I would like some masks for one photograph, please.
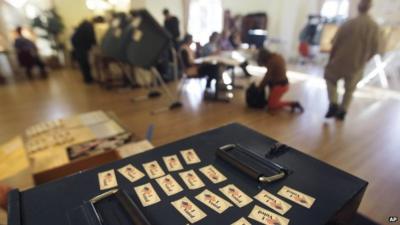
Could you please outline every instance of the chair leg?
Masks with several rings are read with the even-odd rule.
[[[203,79],[199,78],[200,79],[197,79],[198,84],[201,88],[202,89],[205,87],[201,85],[203,84],[202,83]]]
[[[178,90],[178,98],[180,98],[181,97],[183,92],[186,85],[187,79],[184,75],[181,79],[180,83],[179,81]]]

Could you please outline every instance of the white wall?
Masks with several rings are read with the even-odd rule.
[[[299,32],[306,22],[308,14],[318,12],[321,4],[321,0],[248,0],[244,1],[240,0],[221,0],[224,9],[230,9],[233,15],[238,14],[244,15],[249,13],[260,12],[266,12],[269,17],[269,32],[270,36],[280,38],[286,43],[283,48],[285,56],[292,56],[297,54],[297,48]],[[86,8],[85,0],[29,0],[40,4],[43,9],[52,1],[65,22],[66,28],[64,39],[68,40],[72,32],[74,27],[78,25],[83,19],[92,17],[94,13]],[[181,33],[184,34],[184,3],[190,0],[131,0],[131,8],[146,8],[155,18],[161,25],[164,19],[162,14],[162,10],[167,7],[172,14],[176,15],[180,21],[181,29]]]
[[[321,6],[321,0],[275,0],[281,2],[280,13],[275,17],[279,22],[279,26],[278,28],[279,32],[277,36],[283,41],[282,52],[287,58],[294,57],[298,55],[299,35],[301,31],[305,25],[307,21],[309,14],[319,14]]]
[[[371,13],[376,18],[379,23],[383,24],[387,24],[400,26],[400,13],[399,15],[400,9],[400,1],[398,0],[375,0],[374,3]]]
[[[131,8],[134,9],[141,9],[146,7],[146,0],[132,0],[131,3]]]
[[[155,18],[162,26],[163,24],[164,18],[162,12],[164,8],[168,8],[171,14],[176,16],[179,20],[180,21],[180,25],[181,35],[184,35],[185,31],[184,26],[184,9],[183,0],[146,0],[146,8]]]
[[[308,14],[313,13],[319,13],[323,0],[245,0],[221,0],[223,8],[231,11],[233,15],[238,14],[245,15],[249,13],[260,12],[267,12],[269,19],[268,27],[270,36],[281,39],[285,43],[282,47],[283,51],[282,53],[287,57],[291,57],[297,55],[298,37],[301,30],[306,23]],[[184,2],[189,0],[141,0],[146,2],[146,7],[155,18],[161,23],[163,22],[162,9],[167,8],[181,20],[181,33],[184,34]]]
[[[314,13],[319,13],[323,0],[248,0],[244,1],[222,0],[224,9],[230,9],[233,14],[240,14],[244,15],[249,13],[258,12],[267,12],[269,19],[268,30],[270,37],[279,38],[283,43],[280,49],[282,49],[282,53],[287,57],[291,57],[297,55],[298,38],[301,30],[306,23],[308,15]]]
[[[66,30],[65,31],[62,39],[66,41],[67,44],[69,44],[69,39],[74,29],[83,19],[88,18],[92,18],[95,14],[92,10],[87,9],[86,5],[85,0],[53,0],[55,6],[58,12],[63,19],[66,26]],[[138,9],[145,8],[155,17],[158,22],[162,24],[164,19],[161,11],[165,8],[169,8],[172,14],[176,15],[180,19],[181,23],[181,28],[183,31],[183,9],[182,0],[131,0],[131,9]]]
[[[55,7],[57,11],[62,18],[65,25],[65,30],[63,35],[61,39],[67,44],[67,46],[70,44],[69,39],[73,32],[75,27],[77,27],[82,20],[86,18],[91,18],[94,14],[93,12],[89,10],[86,6],[85,0],[53,0],[54,4]]]
[[[1,35],[6,37],[9,42],[9,38],[11,38],[10,34],[16,27],[21,25],[25,25],[27,22],[20,9],[17,9],[10,5],[4,2],[0,1],[0,16],[1,14],[0,23],[0,29]]]
[[[224,9],[229,9],[232,15],[238,14],[245,15],[251,13],[262,12],[266,12],[268,15],[268,26],[270,35],[277,36],[279,32],[279,25],[278,27],[279,21],[278,17],[279,15],[281,5],[280,0],[248,0],[244,1],[242,0],[238,1],[228,0],[222,0],[222,4]]]

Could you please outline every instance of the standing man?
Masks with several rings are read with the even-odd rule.
[[[78,27],[72,37],[71,40],[74,50],[74,58],[78,61],[82,75],[86,84],[89,84],[93,82],[93,76],[92,78],[91,68],[89,60],[89,53],[91,49],[96,43],[96,39],[93,24],[87,20],[84,20]]]
[[[368,13],[372,5],[372,0],[361,0],[358,6],[359,16],[348,21],[341,26],[333,41],[333,46],[328,64],[325,71],[325,76],[330,104],[328,111],[325,117],[330,118],[335,117],[340,120],[344,120],[349,106],[351,102],[353,93],[357,87],[357,83],[362,79],[363,71],[366,64],[374,55],[378,53],[379,47],[379,39],[380,34],[379,27],[375,21],[371,17]],[[345,85],[345,93],[342,101],[340,105],[338,104],[337,83],[339,79],[344,79]]]
[[[164,9],[163,12],[164,18],[165,16],[164,25],[165,29],[169,32],[172,38],[175,47],[179,47],[178,46],[180,35],[179,21],[177,17],[170,14],[169,10],[168,9]]]

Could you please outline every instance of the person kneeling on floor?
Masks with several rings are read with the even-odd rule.
[[[266,67],[268,71],[257,88],[261,91],[264,90],[268,85],[269,89],[268,105],[268,110],[276,110],[281,109],[289,107],[293,113],[296,109],[301,112],[305,111],[301,104],[297,101],[283,101],[282,98],[285,93],[289,90],[289,82],[286,73],[286,64],[284,58],[280,55],[276,53],[273,53],[266,49],[260,49],[257,60],[258,65],[261,66]]]

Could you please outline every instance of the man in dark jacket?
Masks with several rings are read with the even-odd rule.
[[[95,35],[93,24],[87,20],[84,20],[78,27],[72,37],[71,40],[74,50],[74,58],[78,61],[85,83],[89,84],[93,82],[93,78],[91,73],[91,69],[89,61],[89,53],[91,48],[96,44],[96,40]]]
[[[163,12],[164,18],[165,16],[164,25],[165,29],[169,32],[175,45],[176,47],[178,42],[179,43],[180,32],[179,25],[179,21],[177,17],[170,14],[170,13],[168,9],[164,9]]]
[[[17,54],[18,60],[21,66],[25,67],[28,78],[32,78],[32,70],[34,66],[38,66],[40,70],[42,77],[45,78],[47,77],[47,73],[45,68],[45,64],[42,61],[39,56],[38,50],[35,44],[30,40],[24,37],[22,33],[22,26],[21,28],[20,26],[16,28],[16,34],[17,36],[15,40],[14,46]]]

